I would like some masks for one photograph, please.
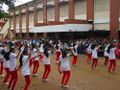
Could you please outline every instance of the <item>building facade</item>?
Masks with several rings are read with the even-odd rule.
[[[91,28],[89,28],[88,32],[90,31],[97,32],[103,34],[107,32],[108,33],[104,35],[107,37],[114,38],[119,38],[120,22],[120,0],[34,0],[32,1],[16,7],[15,10],[10,10],[11,17],[10,22],[10,32],[12,32],[13,38],[15,34],[16,35],[21,38],[24,37],[29,38],[34,36],[35,37],[40,36],[41,33],[46,36],[49,31],[47,32],[42,31],[43,29],[44,31],[46,27],[51,29],[56,28],[55,30],[57,31],[57,27],[54,26],[58,25],[66,25],[68,29],[68,27],[78,27],[74,25],[79,25],[79,28],[81,28],[77,33],[81,32],[81,30],[84,31],[84,29],[82,25],[91,25]],[[33,30],[37,31],[35,32],[35,34]],[[37,29],[33,29],[36,28],[37,26]],[[75,26],[70,26],[73,25]],[[65,26],[60,26],[63,27]],[[44,26],[44,30],[43,28]]]

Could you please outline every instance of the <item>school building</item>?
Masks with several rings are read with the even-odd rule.
[[[11,18],[5,23],[0,32],[3,38],[7,37],[12,38],[16,37],[19,38],[38,38],[42,36],[43,35],[44,37],[48,36],[52,38],[65,39],[73,39],[95,37],[104,37],[113,39],[114,38],[118,39],[120,36],[119,32],[120,28],[120,0],[34,0],[16,7],[14,10],[10,10]]]

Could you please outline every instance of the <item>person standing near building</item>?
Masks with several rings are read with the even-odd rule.
[[[59,63],[59,59],[61,54],[60,45],[61,44],[56,44],[56,63]]]
[[[51,52],[47,46],[45,46],[44,51],[43,61],[45,69],[42,77],[43,81],[47,82],[48,81],[48,77],[51,71],[50,57]]]
[[[108,72],[113,73],[115,72],[116,66],[116,57],[115,52],[116,48],[112,43],[108,48],[107,53],[108,51],[109,56],[109,60],[110,64],[109,62]]]
[[[39,50],[38,52],[37,46],[33,46],[32,50],[31,57],[33,64],[33,73],[32,71],[33,76],[38,76],[37,73],[37,72],[39,68],[39,59],[38,54],[39,56]]]
[[[71,72],[70,65],[68,57],[71,55],[69,54],[68,53],[66,49],[62,49],[61,52],[60,60],[58,66],[58,70],[61,75],[62,72],[63,76],[62,74],[61,86],[67,88],[68,87],[68,83],[70,79]]]
[[[4,77],[3,72],[3,57],[2,52],[4,49],[2,45],[2,43],[0,43],[0,74],[3,78]]]
[[[39,49],[40,61],[43,61],[43,54],[44,50],[43,47],[44,45],[45,44],[41,43]]]
[[[87,53],[87,61],[88,63],[91,62],[92,56],[91,44],[89,44],[87,50],[86,49]]]
[[[9,84],[7,88],[13,90],[14,90],[15,87],[18,79],[17,68],[16,59],[17,61],[16,57],[17,59],[17,56],[15,52],[15,47],[13,45],[10,49],[9,58],[9,68],[11,76]]]
[[[93,44],[91,48],[92,50],[92,62],[91,69],[96,69],[96,68],[98,64],[98,53],[97,55],[98,51],[98,47],[97,44]]]
[[[4,77],[3,84],[4,84],[8,85],[9,83],[10,76],[9,63],[9,51],[8,51],[4,49],[3,56],[4,57],[3,62],[3,66],[6,72],[5,79]]]
[[[107,51],[107,50],[109,46],[109,44],[107,45],[106,46],[104,50],[104,55],[105,59],[104,64],[105,66],[108,65],[109,55]]]
[[[78,45],[74,43],[73,45],[72,54],[73,52],[73,57],[72,64],[73,66],[77,64],[78,55],[78,51],[77,48],[78,50]]]
[[[24,76],[26,83],[23,90],[28,90],[29,87],[31,83],[30,74],[30,69],[29,65],[30,55],[27,50],[24,50],[23,53],[22,61],[21,64],[22,62],[21,66],[22,64],[21,68],[20,66],[23,77]]]

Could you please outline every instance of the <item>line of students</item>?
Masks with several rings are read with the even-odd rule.
[[[37,76],[37,74],[39,67],[39,61],[43,61],[45,69],[43,74],[42,79],[44,81],[48,81],[48,78],[51,71],[50,55],[52,52],[52,48],[49,46],[55,46],[53,45],[48,45],[51,43],[42,43],[39,45],[40,44],[32,45],[26,45],[26,44],[21,46],[18,54],[17,56],[15,52],[15,48],[14,46],[10,47],[9,53],[4,54],[4,58],[3,60],[2,53],[3,49],[4,49],[1,44],[0,47],[0,60],[2,61],[1,65],[3,65],[2,63],[6,63],[4,65],[5,65],[4,67],[6,71],[6,75],[4,81],[4,83],[8,84],[8,89],[14,90],[15,86],[17,82],[18,77],[17,72],[18,69],[21,69],[22,74],[25,78],[26,84],[24,88],[24,90],[28,90],[28,86],[29,87],[31,83],[30,74],[30,68],[32,64],[33,66],[33,76]],[[61,42],[57,43],[55,47],[56,47],[56,60],[58,63],[58,71],[63,74],[61,82],[61,86],[64,87],[68,87],[68,82],[70,78],[70,71],[71,71],[69,62],[69,58],[68,58],[72,52],[73,57],[72,64],[72,65],[76,65],[77,64],[77,60],[78,52],[77,50],[79,43],[76,43],[78,42],[72,44],[71,47],[65,47],[67,46],[62,44],[64,43],[59,43]],[[108,72],[114,72],[116,67],[116,61],[115,50],[116,48],[112,45],[107,45],[105,49],[105,65],[109,64]],[[98,55],[97,55],[99,47],[97,44],[90,44],[87,50],[88,55],[87,62],[91,62],[91,58],[92,59],[92,63],[91,67],[92,69],[96,69],[98,62]],[[20,64],[21,65],[17,68],[16,60],[19,56]],[[108,59],[111,62],[109,63],[108,64]],[[68,51],[71,51],[69,55]],[[10,82],[8,83],[8,82],[10,78]],[[59,50],[59,54],[58,52]],[[11,79],[10,77],[11,75]]]
[[[107,44],[104,50],[104,55],[105,59],[104,63],[105,67],[106,65],[110,65],[108,67],[108,72],[114,73],[116,68],[116,51],[115,53],[116,49],[116,48],[114,44]],[[92,63],[91,67],[92,69],[96,69],[96,68],[98,64],[98,50],[100,46],[99,46],[96,44],[91,44],[93,45],[90,44],[87,49],[87,54],[88,52],[87,57],[87,62],[90,62],[92,58]]]
[[[42,77],[43,81],[48,81],[49,73],[50,75],[51,70],[50,55],[52,52],[51,48],[50,48],[47,46],[44,47],[42,46],[44,48],[43,50],[39,49],[37,49],[37,48],[33,46],[31,50],[29,46],[24,45],[20,47],[20,50],[18,54],[16,54],[15,50],[15,46],[11,46],[8,52],[4,52],[3,55],[1,53],[1,59],[7,59],[4,61],[5,65],[6,75],[4,80],[3,82],[9,85],[6,87],[10,90],[14,90],[17,83],[18,78],[18,74],[17,73],[20,68],[21,70],[21,72],[25,79],[26,83],[24,87],[24,90],[28,90],[29,87],[31,83],[30,74],[30,62],[32,59],[33,70],[33,74],[34,76],[37,72],[39,67],[39,61],[41,58],[42,56],[44,67],[45,67],[44,72]],[[19,67],[17,67],[17,58],[19,59],[19,63],[20,63]],[[66,72],[64,73],[64,70],[63,72],[65,78],[67,76]],[[67,80],[65,85],[64,85],[66,88],[67,84],[68,80]],[[38,50],[42,51],[39,53],[36,51]],[[60,58],[61,56],[64,53],[61,53]],[[0,51],[2,52],[2,51],[4,48]],[[61,65],[64,64],[63,62]],[[69,65],[68,69],[70,67]],[[64,80],[63,78],[62,82]],[[2,46],[1,47],[2,49]],[[2,57],[3,56],[5,57]],[[61,62],[61,59],[60,60]],[[70,78],[70,75],[69,76]]]

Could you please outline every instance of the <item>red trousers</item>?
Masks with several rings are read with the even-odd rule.
[[[70,73],[71,75],[70,71],[63,71],[63,77],[62,75],[61,85],[67,85],[70,78]]]
[[[6,74],[4,79],[3,82],[4,83],[8,82],[8,81],[10,77],[10,73],[9,68],[5,68]]]
[[[33,74],[36,74],[39,68],[39,60],[37,60],[33,62]]]
[[[77,61],[77,57],[79,56],[73,56],[73,58],[72,65],[76,65]]]
[[[0,70],[0,74],[4,73],[3,72],[3,62],[0,62],[1,65]]]
[[[29,87],[31,83],[30,75],[26,75],[25,77],[24,75],[26,83],[24,89],[24,90],[28,90]]]
[[[29,67],[31,67],[33,63],[33,59],[30,59],[29,63]]]
[[[90,62],[92,57],[91,58],[92,54],[90,53],[88,53],[87,56],[87,62]]]
[[[49,63],[48,65],[44,65],[45,67],[45,68],[42,79],[47,79],[51,70],[51,67]]]
[[[59,61],[59,58],[61,54],[61,52],[57,51],[56,54],[56,61]]]
[[[105,60],[104,65],[108,65],[108,58],[109,57],[105,56]]]
[[[92,66],[91,67],[92,69],[96,68],[96,67],[98,63],[98,59],[97,58],[93,58]]]
[[[11,90],[14,90],[15,87],[18,79],[17,70],[16,71],[12,71],[10,72],[11,76],[10,81],[8,87],[9,90],[11,87]]]
[[[43,58],[43,54],[41,54],[40,56],[41,62]]]
[[[114,72],[116,68],[116,60],[112,59],[114,60],[110,60],[110,63],[108,68],[108,72],[111,72],[111,69],[113,73]]]

